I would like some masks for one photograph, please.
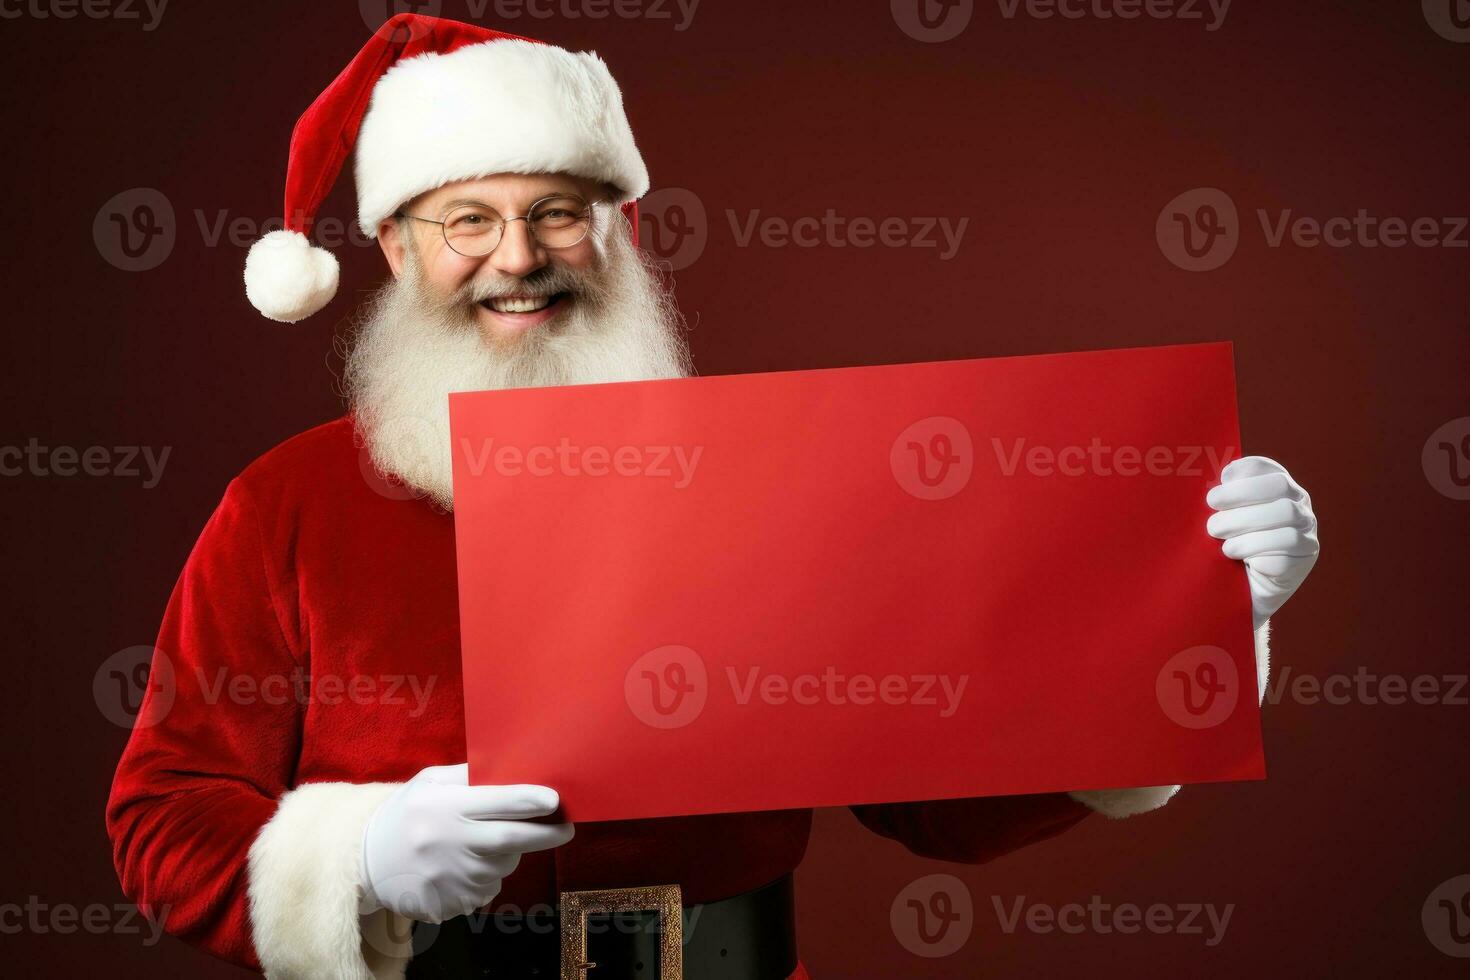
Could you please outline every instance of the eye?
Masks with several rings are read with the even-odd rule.
[[[454,209],[446,220],[446,229],[461,234],[476,234],[489,232],[499,224],[499,215],[492,210],[482,205],[468,205]]]

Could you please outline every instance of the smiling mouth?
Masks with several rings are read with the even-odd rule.
[[[479,305],[490,311],[501,314],[524,314],[535,313],[558,304],[570,295],[566,291],[560,293],[514,297],[496,297],[482,301]]]

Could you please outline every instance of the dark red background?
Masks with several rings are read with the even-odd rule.
[[[1439,425],[1468,413],[1466,248],[1268,248],[1254,211],[1446,218],[1470,213],[1464,104],[1470,49],[1431,32],[1418,3],[1236,0],[1217,32],[1198,21],[1006,18],[984,1],[958,39],[926,45],[904,35],[884,2],[751,5],[705,0],[684,32],[671,19],[486,19],[487,24],[603,54],[619,79],[656,188],[689,188],[708,213],[709,247],[676,277],[699,369],[707,374],[1233,339],[1246,450],[1279,458],[1314,494],[1324,554],[1310,582],[1277,619],[1276,661],[1300,674],[1464,674],[1465,553],[1470,505],[1435,492],[1420,465],[1421,447]],[[384,271],[374,249],[343,247],[343,293],[325,313],[294,328],[261,320],[243,300],[240,246],[204,244],[194,212],[263,221],[279,213],[286,143],[295,117],[356,49],[368,30],[356,2],[173,4],[152,33],[135,20],[44,17],[7,5],[4,78],[7,347],[4,444],[172,446],[163,481],[151,491],[126,478],[3,477],[10,633],[3,902],[120,903],[101,819],[111,771],[128,733],[103,717],[91,693],[94,672],[116,650],[150,642],[180,564],[229,477],[271,444],[339,412],[330,359],[333,331]],[[1096,818],[1060,838],[977,870],[920,860],[865,832],[843,811],[822,812],[799,881],[803,953],[817,977],[1133,974],[1162,969],[1189,976],[1449,975],[1464,966],[1426,941],[1419,910],[1433,887],[1470,869],[1464,784],[1465,705],[1308,704],[1286,700],[1265,710],[1268,782],[1189,788],[1163,812],[1114,825]],[[1002,933],[989,901],[1086,902],[1095,893],[1110,902],[1235,904],[1224,942],[1206,949],[1201,936]],[[831,209],[846,217],[970,217],[959,255],[943,263],[934,249],[735,246],[725,209],[793,219]],[[137,935],[5,935],[7,975],[235,976],[173,939],[145,949]],[[976,934],[961,953],[921,961],[897,944],[887,922],[892,896],[916,875],[955,871],[976,897]],[[1201,185],[1225,189],[1242,211],[1240,250],[1216,272],[1186,273],[1167,262],[1154,240],[1154,219],[1173,196]],[[112,195],[139,186],[160,189],[176,209],[177,246],[157,269],[132,274],[105,261],[93,239],[93,220]],[[351,183],[343,181],[325,214],[351,218]],[[445,16],[467,17],[464,0],[444,0]]]

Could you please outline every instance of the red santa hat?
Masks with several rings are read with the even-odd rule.
[[[602,59],[592,52],[572,52],[546,43],[464,23],[404,13],[389,19],[299,119],[292,134],[284,206],[285,228],[265,235],[250,248],[244,274],[247,298],[265,317],[292,324],[320,310],[336,293],[339,271],[336,257],[308,240],[313,220],[355,145],[359,225],[368,238],[376,237],[378,224],[415,196],[452,182],[500,173],[567,173],[612,185],[637,235],[636,200],[648,192],[649,178],[624,112],[621,92]]]

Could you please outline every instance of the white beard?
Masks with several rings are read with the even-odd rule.
[[[475,301],[508,290],[503,282],[498,289],[473,282],[448,299],[428,293],[415,253],[406,254],[403,274],[379,288],[362,311],[347,358],[343,386],[358,429],[380,474],[391,475],[446,509],[452,509],[452,448],[447,397],[451,392],[673,378],[691,374],[681,317],[653,262],[630,242],[626,221],[616,220],[597,244],[600,259],[591,270],[579,271],[554,264],[512,284],[521,289],[571,290],[576,300],[551,321],[503,345],[486,340],[475,319]]]

